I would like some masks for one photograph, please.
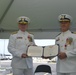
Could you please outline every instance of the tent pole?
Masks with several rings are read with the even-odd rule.
[[[11,1],[7,7],[0,20],[0,25],[2,22],[2,21],[7,13],[9,9],[14,1],[15,0],[11,0]]]

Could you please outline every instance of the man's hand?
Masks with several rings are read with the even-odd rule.
[[[50,56],[46,57],[42,56],[43,59],[50,59],[50,60],[54,58],[54,56],[52,56],[48,57]]]
[[[67,56],[65,52],[60,52],[58,55],[58,56],[60,59],[64,59],[68,57]]]
[[[24,58],[28,57],[27,56],[24,52],[21,57]]]

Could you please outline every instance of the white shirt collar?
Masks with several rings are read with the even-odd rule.
[[[24,32],[20,30],[18,32],[22,34],[25,34],[29,32],[26,31]]]
[[[62,32],[62,35],[65,35],[71,33],[71,31],[69,30],[65,31],[67,32]]]

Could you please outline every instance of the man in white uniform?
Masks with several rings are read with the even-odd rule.
[[[76,75],[76,34],[73,33],[69,30],[71,22],[72,22],[72,19],[70,15],[66,14],[61,14],[61,16],[60,14],[58,18],[60,25],[61,32],[56,38],[56,44],[59,44],[60,50],[59,51],[57,63],[56,70],[57,68],[57,75]]]
[[[28,29],[28,24],[30,23],[30,19],[28,17],[22,16],[20,17],[19,17],[17,21],[18,23],[19,31],[14,33],[10,35],[8,47],[8,50],[12,55],[13,56],[11,65],[13,70],[13,75],[33,75],[33,66],[32,57],[30,57],[26,54],[27,52],[28,46],[33,45],[35,45],[34,40],[34,36],[26,31],[27,27]]]

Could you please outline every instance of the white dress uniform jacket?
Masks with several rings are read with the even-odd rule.
[[[12,64],[11,64],[13,68],[18,68],[23,69],[32,68],[33,67],[32,62],[32,58],[30,57],[25,58],[21,58],[21,56],[22,54],[27,52],[28,46],[29,45],[34,45],[35,43],[34,44],[34,39],[33,35],[28,33],[27,31],[23,32],[20,30],[15,34],[12,34],[10,37],[8,46],[8,50],[12,55],[13,56],[12,60]],[[30,36],[32,39],[32,40],[30,43],[29,38]]]
[[[59,44],[60,50],[61,52],[65,52],[67,56],[67,58],[62,60],[61,61],[58,57],[57,64],[57,72],[64,73],[69,73],[76,72],[76,34],[71,33],[71,31],[69,30],[67,31],[63,33],[63,32],[56,37],[56,44]]]

